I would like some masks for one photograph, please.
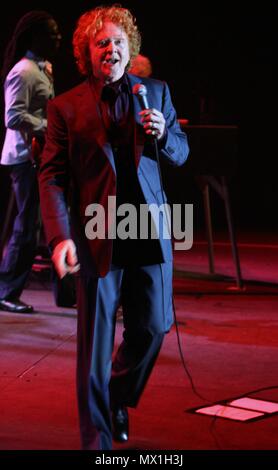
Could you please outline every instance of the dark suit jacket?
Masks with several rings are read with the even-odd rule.
[[[80,85],[52,100],[48,107],[48,126],[39,179],[40,184],[41,208],[48,243],[53,246],[64,239],[73,238],[76,244],[82,273],[99,276],[103,276],[109,271],[112,251],[112,240],[107,238],[89,240],[85,234],[85,226],[89,219],[85,214],[87,206],[93,203],[101,204],[104,208],[107,217],[108,196],[116,196],[116,173],[112,149],[107,137],[89,81],[85,81]],[[132,88],[135,83],[142,83],[147,87],[149,105],[161,111],[166,119],[167,137],[160,151],[160,157],[165,157],[172,165],[180,165],[184,163],[189,152],[186,135],[182,132],[176,118],[167,84],[153,79],[141,78],[127,75]],[[147,204],[163,204],[158,170],[153,148],[146,144],[146,137],[138,114],[141,110],[136,96],[133,97],[135,134],[134,155],[139,183]],[[172,260],[171,240],[160,237],[160,243],[165,263]]]

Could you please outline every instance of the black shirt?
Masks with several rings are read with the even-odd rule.
[[[146,204],[138,179],[134,151],[134,139],[135,125],[133,107],[132,92],[126,74],[124,74],[122,78],[112,84],[104,86],[101,97],[101,109],[104,123],[113,151],[117,177],[117,194],[116,205],[117,209],[121,204],[128,203],[133,205],[137,211],[137,235],[139,236],[140,221],[139,217],[140,211],[140,204]],[[163,261],[159,240],[153,239],[134,239],[128,238],[123,240],[118,237],[113,242],[113,246],[112,263],[120,266],[157,264]],[[117,228],[119,222],[127,217],[128,213],[124,216],[117,216]],[[149,226],[151,219],[149,216]]]

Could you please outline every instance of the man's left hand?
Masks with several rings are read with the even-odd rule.
[[[158,141],[159,140],[164,136],[165,130],[165,120],[163,114],[155,108],[150,108],[152,109],[147,109],[140,112],[139,115],[141,116],[141,120],[143,124],[143,126],[147,135],[152,135],[156,137]]]

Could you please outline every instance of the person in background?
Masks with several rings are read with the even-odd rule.
[[[151,62],[148,57],[145,56],[141,54],[139,54],[134,58],[133,58],[131,62],[131,66],[129,69],[129,73],[136,75],[140,77],[150,77],[152,73],[152,67]]]
[[[138,210],[141,204],[163,204],[164,200],[160,184],[158,164],[155,157],[154,138],[157,143],[160,158],[165,158],[171,165],[182,165],[188,156],[187,138],[178,124],[167,84],[150,78],[139,78],[127,72],[131,61],[139,52],[141,37],[130,11],[117,5],[98,7],[83,14],[79,19],[73,38],[74,53],[80,72],[87,78],[82,84],[50,101],[48,107],[48,125],[39,176],[42,215],[47,240],[53,252],[52,259],[60,278],[69,273],[75,274],[77,285],[78,330],[77,335],[77,389],[82,449],[112,449],[112,438],[123,443],[129,439],[128,407],[136,407],[155,363],[165,334],[172,324],[172,255],[171,240],[160,233],[158,238],[122,237],[118,230],[115,240],[109,236],[109,200],[116,198],[116,213],[127,203]],[[103,209],[105,236],[95,236],[87,225],[92,215],[92,203]],[[124,330],[122,341],[112,362],[117,307],[122,302]],[[140,109],[138,97],[132,93],[143,85],[148,89],[149,109]]]
[[[21,301],[20,297],[32,267],[37,244],[39,205],[39,197],[37,179],[37,159],[40,154],[47,125],[46,111],[48,100],[54,97],[54,93],[51,62],[55,56],[60,44],[61,37],[57,23],[49,13],[44,11],[29,11],[18,22],[6,49],[2,71],[2,78],[4,82],[6,134],[2,151],[1,164],[8,166],[10,174],[17,207],[17,214],[15,219],[11,236],[0,266],[0,309],[7,311],[19,313],[29,313],[33,312],[33,307]]]

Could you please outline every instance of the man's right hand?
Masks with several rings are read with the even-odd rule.
[[[76,272],[80,269],[80,264],[79,266],[76,251],[76,247],[72,239],[67,239],[57,244],[53,251],[52,260],[59,277],[62,279],[66,274],[72,274]]]

